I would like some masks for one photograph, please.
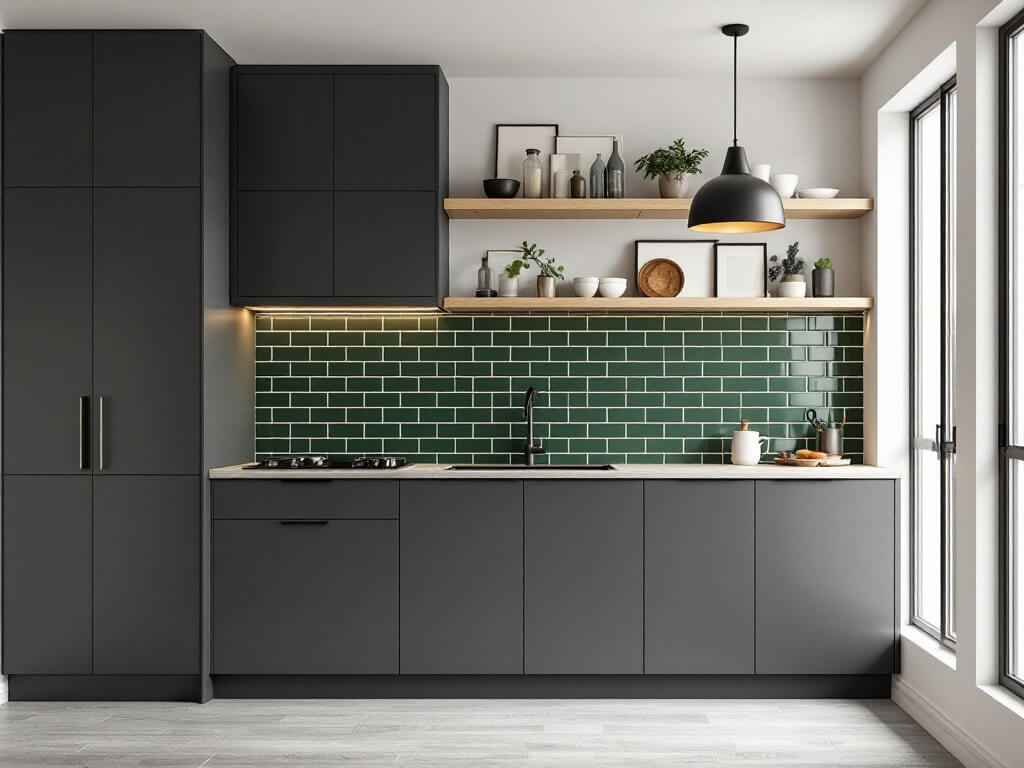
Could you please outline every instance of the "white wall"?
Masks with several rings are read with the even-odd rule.
[[[863,219],[863,286],[876,300],[872,331],[865,350],[865,382],[874,381],[878,388],[866,394],[866,452],[870,460],[905,469],[908,451],[907,280],[907,111],[955,71],[958,84],[957,280],[958,284],[956,402],[958,433],[956,516],[958,550],[956,554],[958,647],[955,658],[924,635],[907,626],[902,642],[902,673],[894,683],[893,698],[928,728],[967,765],[1024,766],[1024,702],[998,687],[998,637],[997,360],[997,211],[996,206],[997,88],[996,27],[1024,4],[1015,0],[999,5],[991,0],[931,0],[867,70],[861,82],[864,190],[876,198],[876,213]],[[907,619],[907,581],[904,577],[903,618]],[[904,528],[906,532],[907,495],[904,491]]]
[[[682,136],[690,148],[705,147],[712,153],[703,166],[705,179],[717,175],[731,137],[731,80],[718,78],[638,79],[581,78],[454,78],[450,80],[450,168],[452,197],[482,197],[481,180],[493,176],[495,123],[558,123],[562,134],[621,134],[628,169],[637,157]],[[856,80],[744,79],[740,81],[739,136],[751,163],[771,162],[775,171],[800,173],[801,186],[834,186],[845,196],[861,195],[859,105],[860,91]],[[537,243],[565,264],[567,274],[634,276],[633,241],[637,239],[698,239],[681,221],[454,221],[450,223],[450,270],[452,295],[472,295],[481,256],[486,249],[511,249],[525,239]],[[838,295],[860,295],[860,225],[856,222],[791,221],[785,229],[762,236],[726,237],[722,239],[769,243],[769,253],[784,255],[786,246],[797,239],[808,265],[826,255],[835,261]],[[658,197],[657,184],[629,172],[626,185],[626,196]],[[560,289],[571,294],[569,283]]]

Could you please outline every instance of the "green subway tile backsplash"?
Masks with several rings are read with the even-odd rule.
[[[857,463],[863,459],[863,315],[857,314],[626,316],[619,315],[435,316],[332,316],[259,313],[256,318],[256,457],[285,452],[323,452],[343,459],[366,453],[400,453],[420,462],[519,462],[526,429],[521,406],[528,385],[546,391],[537,400],[535,432],[548,450],[537,462],[644,463],[727,463],[731,432],[741,418],[751,418],[752,428],[771,438],[771,453],[811,446],[813,434],[803,417],[805,407],[815,407],[824,418],[847,419],[845,450]]]

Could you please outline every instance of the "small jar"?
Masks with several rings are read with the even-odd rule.
[[[523,162],[523,198],[540,198],[542,194],[543,167],[540,158],[540,150],[531,148],[526,150],[527,155]]]
[[[586,180],[579,170],[575,170],[571,179],[570,180],[570,194],[571,198],[578,199],[586,198],[587,194],[586,187]]]

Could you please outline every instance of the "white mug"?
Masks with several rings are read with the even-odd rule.
[[[760,179],[766,182],[769,182],[771,171],[771,164],[760,163],[762,164],[755,164],[751,166],[751,175]]]
[[[738,430],[733,432],[731,459],[732,463],[738,465],[752,466],[759,463],[762,455],[768,448],[769,437],[761,438],[758,432],[747,430]]]

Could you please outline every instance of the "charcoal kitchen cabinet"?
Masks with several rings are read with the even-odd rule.
[[[312,508],[307,519],[215,519],[213,535],[213,673],[218,674],[394,674],[398,672],[398,522],[393,520],[341,520],[318,517]]]
[[[668,480],[644,482],[645,550],[644,671],[648,674],[753,674],[754,668],[754,481]]]
[[[406,674],[522,674],[523,666],[523,481],[514,480],[409,481],[401,483],[400,539],[401,585],[401,673]],[[487,499],[486,504],[474,504],[474,500]]]
[[[525,669],[526,674],[639,674],[643,672],[643,481],[567,480],[526,480],[524,489]]]
[[[761,674],[890,674],[894,671],[895,635],[895,482],[890,480],[765,480],[756,482],[756,673]]]
[[[240,306],[438,306],[447,292],[448,224],[442,205],[448,189],[448,85],[438,66],[243,66],[233,68],[233,139],[231,302]]]

